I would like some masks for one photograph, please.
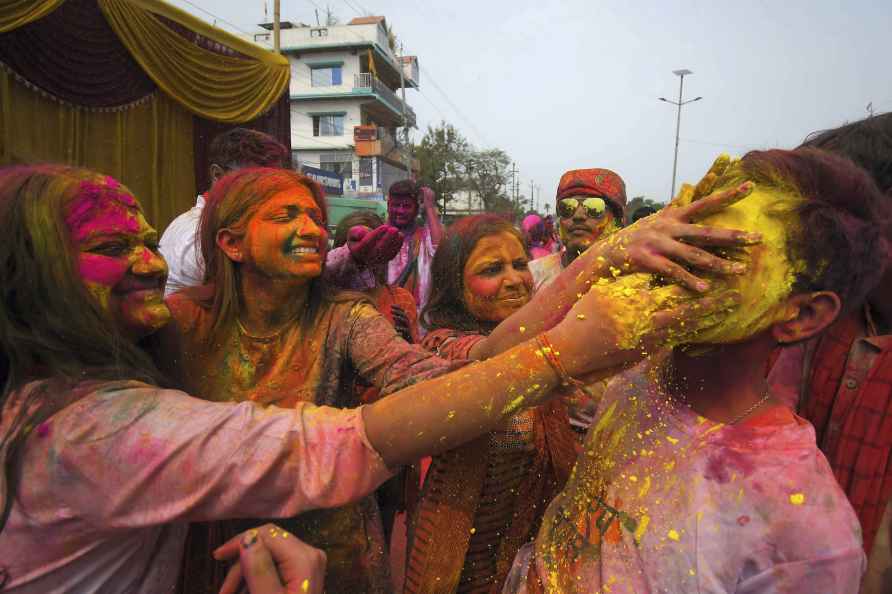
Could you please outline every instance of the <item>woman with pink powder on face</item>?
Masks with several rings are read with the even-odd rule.
[[[85,170],[59,166],[26,166],[0,170],[0,223],[7,232],[0,246],[0,343],[5,381],[0,412],[0,511],[0,563],[5,591],[24,593],[125,591],[140,593],[170,592],[175,585],[187,522],[242,517],[288,517],[313,508],[339,506],[372,492],[399,465],[454,447],[489,430],[516,411],[518,392],[524,405],[537,405],[566,375],[607,374],[640,354],[615,348],[619,327],[598,290],[579,300],[566,320],[547,332],[564,368],[555,367],[532,340],[479,364],[404,390],[362,409],[340,410],[300,403],[290,410],[239,403],[206,402],[171,388],[150,353],[157,348],[157,331],[171,319],[162,297],[167,268],[157,251],[157,236],[130,191],[112,179]],[[691,327],[693,309],[728,307],[728,296],[691,302],[655,316],[654,337],[678,330],[682,316]]]

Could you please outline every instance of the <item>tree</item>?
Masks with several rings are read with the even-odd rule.
[[[447,206],[454,198],[455,193],[464,185],[466,168],[471,150],[469,143],[455,127],[444,121],[434,128],[429,126],[419,145],[415,146],[414,153],[420,164],[420,179],[431,187],[442,202],[441,208],[445,210]]]
[[[500,149],[476,150],[456,128],[444,121],[435,127],[428,127],[420,143],[414,147],[414,154],[420,165],[420,179],[431,187],[439,198],[443,212],[461,194],[479,199],[485,211],[517,215],[518,209],[509,196],[508,182],[511,159],[507,153]]]
[[[626,215],[629,220],[631,220],[632,215],[640,208],[647,206],[652,207],[658,210],[663,208],[665,206],[663,203],[655,201],[644,196],[636,196],[629,200],[626,207]]]
[[[511,162],[510,157],[502,149],[491,149],[479,151],[469,151],[466,167],[468,189],[478,195],[486,211],[493,212],[503,211],[507,201],[506,190],[506,184],[509,173],[508,168]]]

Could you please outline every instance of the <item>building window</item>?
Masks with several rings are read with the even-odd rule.
[[[373,186],[374,181],[373,177],[374,169],[374,157],[361,157],[359,161],[359,186]]]
[[[320,169],[326,170],[341,176],[344,179],[352,178],[352,160],[348,161],[337,161],[328,159],[324,155],[320,157]]]
[[[321,87],[340,86],[342,83],[342,65],[326,65],[324,66],[311,66],[311,87]]]
[[[342,136],[344,132],[344,126],[345,114],[326,114],[324,115],[316,115],[312,116],[313,120],[313,136]]]
[[[328,28],[311,28],[310,35],[311,33],[311,37],[328,37]]]

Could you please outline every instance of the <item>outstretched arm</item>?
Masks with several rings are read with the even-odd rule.
[[[453,448],[493,428],[520,409],[541,404],[566,377],[561,376],[540,339],[532,339],[488,360],[472,364],[452,373],[402,390],[363,409],[367,438],[390,467]],[[634,297],[618,300],[610,287],[596,286],[573,307],[566,319],[548,332],[547,338],[566,375],[592,381],[611,376],[671,336],[673,340],[717,323],[716,316],[709,315],[734,305],[738,297],[729,294],[692,300],[689,293],[677,287],[635,292]]]
[[[742,199],[752,191],[752,184],[747,183],[735,188],[721,192],[683,206],[671,206],[632,225],[593,245],[570,265],[550,284],[534,295],[530,303],[499,324],[486,340],[478,344],[471,354],[474,359],[483,359],[506,350],[530,336],[551,328],[562,319],[575,301],[600,279],[610,279],[632,272],[655,273],[699,293],[707,291],[710,286],[684,266],[718,275],[739,274],[745,270],[741,265],[715,256],[697,246],[723,246],[750,245],[759,241],[760,237],[744,232],[698,225],[694,222]]]

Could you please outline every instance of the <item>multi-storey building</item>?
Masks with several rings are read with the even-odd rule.
[[[404,126],[416,127],[416,115],[403,98],[406,88],[418,88],[418,61],[414,56],[399,56],[384,16],[357,17],[345,25],[311,26],[286,22],[281,24],[280,41],[282,51],[291,62],[291,82],[290,91],[293,158],[295,165],[325,170],[343,178],[343,196],[381,199],[389,186],[395,181],[409,177],[414,163],[404,146]],[[255,35],[255,41],[270,42],[271,32]],[[337,194],[337,188],[328,186],[328,194]],[[268,30],[272,25],[261,25]]]

